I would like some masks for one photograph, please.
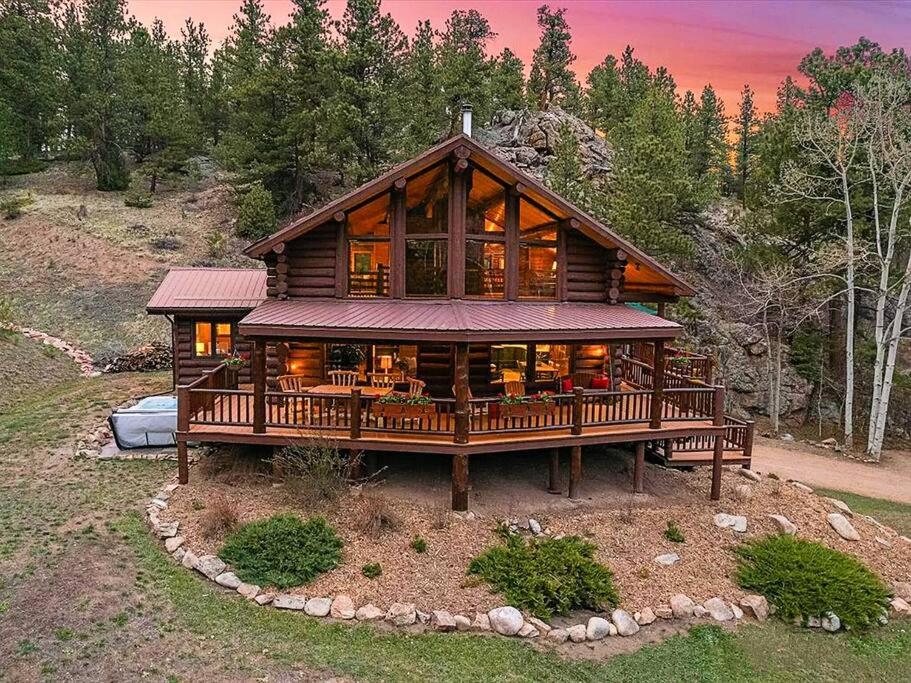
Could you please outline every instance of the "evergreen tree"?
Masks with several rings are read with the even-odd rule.
[[[407,110],[402,112],[402,117],[405,122],[403,130],[404,154],[409,157],[418,154],[432,145],[449,129],[449,119],[444,102],[438,61],[434,41],[438,36],[428,20],[418,22],[413,41],[410,45],[405,59],[400,92],[409,95],[402,98],[402,104]]]
[[[487,43],[496,36],[485,17],[476,10],[456,10],[450,15],[441,38],[439,54],[440,83],[449,120],[449,132],[451,136],[461,131],[460,118],[461,107],[464,102],[472,105],[474,118],[480,126],[489,121],[492,111],[491,73],[492,69],[486,54]]]
[[[570,125],[564,123],[559,130],[558,138],[554,147],[554,155],[547,168],[547,183],[550,188],[585,211],[592,211],[593,192],[591,184],[583,175],[578,141]]]
[[[693,118],[686,118],[693,114],[689,109],[689,103],[684,100],[684,113],[687,123],[685,127],[690,165],[690,172],[693,179],[706,194],[706,199],[719,196],[724,182],[729,174],[728,147],[726,136],[727,125],[724,113],[724,104],[708,84],[703,90]]]
[[[595,129],[608,133],[622,120],[619,118],[622,87],[618,70],[618,63],[615,57],[608,55],[603,62],[592,69],[587,78],[587,87],[585,101],[585,116],[589,124]]]
[[[206,124],[207,118],[212,112],[211,102],[212,70],[208,58],[210,39],[204,24],[187,19],[181,30],[181,39],[178,50],[180,74],[184,100],[187,104],[189,123],[194,138],[200,141],[206,140],[209,133]]]
[[[508,48],[504,48],[494,61],[490,81],[490,90],[493,102],[493,110],[517,110],[523,108],[525,104],[525,89],[524,66],[520,58]]]
[[[737,144],[736,162],[737,178],[737,192],[745,209],[747,204],[747,197],[746,192],[748,177],[751,171],[757,122],[756,110],[753,101],[753,92],[749,85],[745,85],[742,91],[739,112],[736,122]]]
[[[65,80],[65,110],[73,148],[87,153],[95,172],[97,189],[105,191],[127,189],[130,180],[122,147],[127,122],[126,103],[121,93],[123,82],[122,61],[127,39],[126,0],[86,0],[78,4],[71,2],[65,7],[61,28],[62,70]]]
[[[565,19],[565,8],[560,8],[552,11],[548,5],[542,5],[537,12],[537,22],[541,32],[540,42],[534,53],[528,85],[529,96],[533,104],[540,110],[547,110],[552,105],[561,106],[570,111],[578,111],[579,97],[579,87],[574,75],[569,67],[576,59],[570,48],[571,36],[568,24]]]
[[[51,144],[58,129],[59,87],[56,39],[56,30],[47,0],[8,0],[0,5],[0,107],[3,124],[1,130],[7,150],[0,150],[0,156],[16,154],[25,160],[32,160]]]

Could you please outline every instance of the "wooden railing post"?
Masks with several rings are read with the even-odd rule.
[[[653,366],[652,398],[651,409],[651,417],[649,425],[651,429],[661,429],[664,396],[665,374],[665,357],[664,340],[656,340],[654,343]]]
[[[351,390],[350,407],[350,438],[353,440],[361,438],[361,389],[356,387]]]
[[[264,340],[256,339],[253,346],[252,370],[253,376],[253,433],[260,434],[265,432],[265,416],[266,410],[265,399],[266,377],[266,349]]]
[[[721,492],[721,480],[723,459],[724,443],[724,432],[720,431],[715,437],[713,456],[712,478],[711,491],[711,500],[719,500]],[[724,402],[725,390],[723,386],[715,386],[714,390],[713,413],[713,426],[724,428]]]
[[[583,431],[584,409],[584,389],[580,387],[573,388],[572,421],[572,428],[571,433],[574,435],[581,435]]]
[[[189,388],[184,386],[177,386],[178,407],[177,422],[177,433],[176,437],[178,461],[178,483],[183,484],[188,484],[188,456],[186,439],[185,435],[189,431],[190,421],[190,400],[191,400]]]
[[[469,389],[469,349],[467,343],[457,343],[455,351],[455,419],[454,442],[458,444],[468,443],[469,439],[470,420]]]
[[[753,447],[755,425],[754,421],[748,420],[746,423],[743,448],[743,457],[751,460]],[[748,470],[752,464],[749,461],[745,466]]]

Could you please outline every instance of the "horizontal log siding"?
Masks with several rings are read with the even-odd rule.
[[[588,302],[605,302],[607,298],[607,284],[608,250],[574,230],[567,230],[566,239],[566,290],[565,295],[567,301]]]
[[[331,223],[314,230],[287,245],[287,272],[286,277],[288,297],[334,297],[336,293],[336,269],[337,229],[335,223]]]
[[[203,372],[216,368],[222,361],[218,358],[206,358],[194,357],[192,352],[193,332],[193,325],[198,320],[207,320],[203,318],[187,318],[175,317],[177,347],[174,351],[177,383],[183,385],[188,384],[202,376]],[[252,353],[252,342],[237,333],[235,339],[235,349],[241,353]],[[248,364],[240,370],[239,379],[241,383],[252,382],[249,363]],[[223,317],[207,319],[221,322],[231,322],[236,325],[240,317]]]
[[[576,345],[574,348],[574,359],[573,370],[576,372],[589,372],[600,374],[605,370],[606,350],[606,345]]]

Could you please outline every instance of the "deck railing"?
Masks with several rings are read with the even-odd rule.
[[[665,346],[665,369],[667,374],[673,374],[702,382],[706,384],[712,384],[714,380],[714,359],[710,356],[688,351],[671,346]],[[644,342],[637,342],[629,345],[629,353],[627,357],[639,361],[651,369],[654,365],[654,348],[652,344]]]

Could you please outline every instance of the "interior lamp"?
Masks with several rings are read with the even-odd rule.
[[[380,369],[385,373],[387,373],[391,370],[392,366],[393,360],[391,355],[380,355],[378,359]]]

